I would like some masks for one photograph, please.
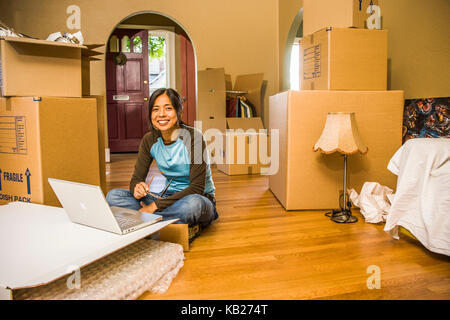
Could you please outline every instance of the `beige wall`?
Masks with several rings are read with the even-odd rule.
[[[143,11],[153,11],[162,13],[172,18],[184,27],[193,42],[199,70],[209,67],[223,67],[234,79],[236,75],[263,72],[268,83],[266,109],[268,105],[268,96],[278,92],[278,0],[191,0],[187,1],[173,0],[129,0],[125,1],[109,0],[18,0],[10,1],[2,0],[0,4],[1,20],[20,32],[44,39],[52,32],[63,31],[75,32],[77,30],[68,30],[66,26],[67,13],[66,8],[73,3],[81,8],[81,30],[87,43],[105,43],[109,35],[119,22],[132,14]],[[91,64],[91,94],[103,94],[105,90],[105,76],[104,63],[95,62]]]
[[[290,56],[286,54],[287,38],[295,16],[303,5],[303,0],[191,0],[187,1],[173,0],[130,0],[126,1],[108,0],[16,0],[12,1],[0,0],[1,20],[21,32],[42,38],[55,31],[69,31],[66,26],[66,7],[75,3],[81,7],[81,27],[87,43],[104,43],[118,22],[137,12],[144,11],[153,11],[163,13],[175,20],[183,26],[193,41],[196,53],[198,70],[208,67],[224,67],[233,78],[238,74],[264,72],[268,85],[266,98],[287,86],[288,74],[283,69],[286,65],[285,60]],[[389,30],[389,64],[388,87],[393,90],[405,90],[405,98],[450,96],[450,86],[448,72],[450,61],[449,21],[450,11],[450,0],[379,0],[382,11],[382,19],[383,28]],[[92,66],[92,94],[102,94],[105,88],[104,63],[94,62]],[[268,104],[266,99],[266,116]]]
[[[450,78],[449,74],[450,66],[450,0],[445,0],[379,0],[382,16],[382,28],[389,30],[388,51],[389,62],[388,79],[388,87],[392,90],[405,90],[405,98],[446,97],[450,96]]]

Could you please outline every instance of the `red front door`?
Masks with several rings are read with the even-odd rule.
[[[149,77],[148,58],[148,30],[116,29],[110,37],[117,36],[118,52],[110,52],[109,45],[106,55],[106,83],[108,130],[109,138],[109,146],[111,152],[137,152],[142,138],[149,130],[148,115],[148,104],[149,90],[148,81]],[[122,52],[126,59],[116,59]]]

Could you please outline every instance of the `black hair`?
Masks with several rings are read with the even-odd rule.
[[[177,117],[177,123],[180,127],[183,123],[181,119],[183,110],[182,99],[177,91],[171,88],[160,88],[153,92],[149,100],[149,127],[152,132],[159,132],[159,130],[154,127],[152,121],[151,116],[153,107],[156,100],[160,95],[166,94],[169,98],[172,104],[176,111]]]

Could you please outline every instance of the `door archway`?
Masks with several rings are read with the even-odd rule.
[[[281,90],[289,90],[291,87],[291,83],[290,79],[291,75],[291,58],[292,50],[294,45],[295,39],[303,37],[303,8],[301,8],[296,15],[289,30],[285,46],[283,61],[283,74],[282,85]]]
[[[138,12],[120,21],[109,35],[105,52],[105,65],[108,135],[110,152],[137,152],[142,138],[149,130],[148,115],[148,103],[149,97],[154,90],[161,87],[171,87],[177,90],[182,97],[184,109],[182,121],[192,126],[196,118],[196,61],[194,48],[191,39],[183,27],[173,19],[161,13],[155,12]]]

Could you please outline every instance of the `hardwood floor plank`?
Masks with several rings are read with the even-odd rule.
[[[419,243],[409,239],[395,240],[383,230],[385,224],[368,224],[356,209],[353,214],[360,220],[356,223],[347,225],[334,223],[324,216],[325,211],[285,211],[268,188],[268,176],[228,176],[213,168],[212,173],[216,188],[217,206],[220,217],[193,242],[190,251],[185,253],[185,263],[165,294],[161,295],[146,293],[139,299],[216,299],[220,300],[239,299],[400,299],[450,299],[450,258],[430,252]],[[107,188],[128,188],[137,154],[111,154],[111,163],[107,164]],[[370,265],[378,266],[380,270],[381,289],[368,289],[367,281],[371,274],[366,272]],[[158,173],[157,167],[152,165],[149,177]],[[160,188],[164,184],[163,180],[154,179]]]

